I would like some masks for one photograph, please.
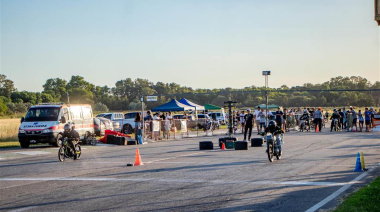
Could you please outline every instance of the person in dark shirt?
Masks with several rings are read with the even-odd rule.
[[[73,142],[78,142],[80,137],[78,132],[75,129],[75,123],[73,122],[74,123],[69,123],[65,124],[64,129],[64,131],[61,139],[68,138],[67,140],[69,143],[69,147],[74,155],[76,155],[75,147],[75,143]]]
[[[282,153],[281,140],[280,135],[285,132],[281,129],[281,127],[280,126],[276,126],[276,122],[272,120],[270,122],[269,120],[268,126],[265,130],[265,134],[269,132],[274,136],[276,137],[276,139],[279,151],[279,152],[280,157]]]
[[[283,118],[284,113],[280,110],[280,107],[278,107],[278,110],[276,112],[276,120],[277,126],[281,127],[282,126]]]
[[[305,126],[309,126],[310,128],[309,118],[309,114],[307,110],[305,109],[303,113],[300,118],[301,122],[303,120],[305,122]]]
[[[245,121],[244,140],[245,141],[246,141],[248,129],[249,131],[248,135],[248,139],[249,141],[251,137],[253,124],[254,116],[255,115],[251,114],[251,110],[249,109],[247,109],[247,113],[244,117]]]
[[[339,122],[340,120],[339,124],[341,127],[341,129],[345,129],[344,124],[344,120],[345,122],[344,118],[345,116],[344,111],[343,113],[341,109],[339,109],[338,112],[340,116]]]
[[[333,127],[335,124],[334,120],[337,119],[335,120],[340,120],[341,117],[336,109],[334,109],[334,111],[330,119],[331,121],[332,119],[330,132],[332,132]]]

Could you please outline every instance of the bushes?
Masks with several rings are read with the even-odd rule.
[[[109,108],[104,104],[100,102],[101,103],[96,103],[94,106],[94,111],[103,112],[108,112],[109,110]]]

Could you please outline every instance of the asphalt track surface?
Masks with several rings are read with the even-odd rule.
[[[59,163],[57,155],[58,149],[53,147],[37,147],[26,149],[0,149],[0,211],[316,211],[330,209],[336,206],[345,195],[366,184],[379,175],[380,164],[380,133],[350,132],[323,132],[319,133],[309,132],[290,132],[285,135],[282,159],[269,163],[264,147],[251,147],[247,150],[220,150],[217,145],[219,136],[192,138],[153,142],[140,146],[116,146],[112,145],[82,146],[82,159],[75,161],[70,159]],[[357,152],[363,152],[366,166],[369,170],[365,172],[354,172]],[[214,141],[214,150],[199,150],[199,141]],[[144,165],[128,167],[126,163],[134,163],[136,151],[138,147]],[[235,136],[240,140],[244,137],[239,134]]]

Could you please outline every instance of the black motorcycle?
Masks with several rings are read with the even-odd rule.
[[[62,162],[67,158],[72,158],[75,160],[80,159],[81,153],[81,147],[78,141],[73,140],[74,148],[74,149],[70,146],[69,138],[65,137],[62,142],[62,146],[59,148],[58,155],[59,160]],[[77,154],[74,154],[74,150],[76,153]]]
[[[274,135],[272,133],[268,132],[269,133],[264,133],[260,134],[265,137],[264,138],[267,144],[267,148],[266,152],[268,156],[269,161],[272,162],[275,155],[278,161],[279,159],[280,161],[281,157],[282,151],[279,150],[278,144],[276,140]],[[283,132],[280,136],[281,142],[283,139]]]

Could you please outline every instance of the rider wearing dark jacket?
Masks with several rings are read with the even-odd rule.
[[[282,152],[280,136],[280,135],[285,132],[280,128],[282,127],[276,126],[276,122],[273,120],[271,120],[270,122],[269,120],[268,127],[265,128],[265,133],[267,133],[269,132],[273,134],[276,138],[276,139],[280,153],[280,156]]]
[[[338,121],[338,125],[339,123],[339,119],[340,121],[341,116],[338,112],[338,110],[337,112],[335,108],[334,111],[334,112],[331,117],[330,120],[332,120],[331,125],[331,127],[330,131],[332,131],[333,127],[335,123],[334,124],[334,119],[337,119]]]
[[[79,137],[79,133],[75,130],[75,123],[66,123],[64,127],[64,132],[62,136],[62,140],[67,137],[68,138],[69,146],[72,150],[74,155],[76,155],[75,146],[74,141],[79,141],[80,135]]]
[[[304,112],[302,116],[301,115],[300,120],[305,120],[305,125],[309,126],[310,125],[309,122],[309,114],[307,110],[304,110]]]

